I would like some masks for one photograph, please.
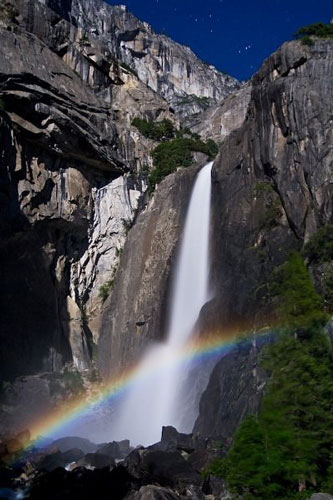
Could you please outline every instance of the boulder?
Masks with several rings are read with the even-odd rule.
[[[310,498],[310,500],[333,500],[333,496],[327,493],[314,493]]]
[[[124,467],[119,466],[111,471],[107,468],[103,469],[89,470],[82,468],[78,468],[71,472],[65,470],[60,468],[48,473],[39,475],[34,481],[29,492],[29,500],[60,500],[90,500],[93,498],[100,500],[122,500],[129,492],[133,487],[137,487],[135,479],[128,473]]]
[[[116,464],[113,458],[107,455],[97,452],[95,453],[90,453],[85,455],[84,458],[80,459],[78,463],[81,466],[88,466],[93,467],[97,469],[101,469],[107,467],[112,467]]]
[[[170,426],[162,426],[162,434],[161,441],[159,444],[160,449],[164,451],[175,450],[180,450],[184,451],[188,453],[192,453],[195,449],[203,445],[203,443],[199,443],[197,439],[191,434],[186,434],[178,432],[174,427]]]
[[[180,497],[174,492],[171,489],[153,485],[149,485],[147,486],[142,486],[139,491],[132,494],[125,499],[127,500],[178,500]]]
[[[55,446],[62,452],[66,452],[73,449],[77,449],[81,450],[84,454],[89,453],[93,453],[97,450],[98,446],[87,439],[79,437],[64,437],[53,441],[51,446]]]
[[[192,484],[197,486],[202,484],[201,477],[183,457],[179,451],[167,451],[144,449],[139,449],[133,451],[127,458],[124,464],[131,475],[143,481],[155,482],[163,486],[167,486],[171,487],[175,486],[183,488],[186,485]]]
[[[110,443],[108,443],[102,446],[97,449],[97,452],[115,459],[121,459],[125,458],[129,454],[132,449],[130,446],[130,441],[128,440],[122,440],[124,441],[116,442],[114,441]]]

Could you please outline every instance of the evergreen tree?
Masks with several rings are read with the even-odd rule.
[[[272,287],[278,303],[278,315],[284,327],[276,344],[268,346],[263,354],[262,365],[271,374],[259,415],[250,417],[243,422],[236,434],[233,446],[226,459],[222,460],[219,467],[215,461],[213,473],[219,472],[227,481],[231,491],[247,500],[261,498],[266,500],[281,499],[308,498],[310,490],[318,490],[322,485],[328,491],[333,485],[333,371],[332,348],[324,328],[326,317],[322,310],[321,299],[315,290],[301,256],[295,253],[275,272],[275,282]]]

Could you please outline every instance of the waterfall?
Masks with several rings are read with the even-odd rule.
[[[132,444],[148,445],[160,441],[162,425],[177,425],[180,420],[182,404],[180,399],[182,386],[181,381],[185,381],[187,375],[185,366],[175,362],[179,357],[179,353],[190,339],[201,309],[208,299],[210,201],[211,197],[211,162],[200,170],[195,181],[186,217],[179,254],[177,259],[172,288],[172,295],[167,339],[165,343],[161,343],[149,348],[141,361],[136,382],[129,392],[122,406],[112,431],[112,439],[130,439]]]

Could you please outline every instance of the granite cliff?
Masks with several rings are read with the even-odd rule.
[[[79,0],[36,1],[15,0],[2,4],[0,11],[1,187],[1,311],[1,379],[7,380],[22,375],[60,369],[68,361],[80,370],[90,369],[96,353],[104,297],[100,290],[110,290],[129,228],[143,206],[147,175],[152,166],[151,152],[157,142],[143,136],[131,124],[134,117],[156,120],[168,119],[178,128],[181,116],[201,110],[201,105],[178,105],[179,115],[175,111],[174,100],[215,102],[240,85],[237,81],[202,63],[190,50],[162,35],[156,34],[148,24],[140,21],[122,6],[111,6],[101,1]],[[170,243],[171,248],[178,236],[173,234]],[[207,71],[211,78],[207,85]],[[22,348],[18,354],[17,343]]]
[[[182,124],[221,144],[213,169],[211,271],[214,298],[202,309],[197,329],[202,332],[236,328],[254,331],[269,321],[272,311],[264,286],[273,269],[284,261],[290,249],[300,249],[319,227],[332,221],[332,89],[333,41],[316,41],[312,47],[289,41],[267,60],[248,85],[239,88],[239,82],[198,60],[191,50],[153,32],[152,28],[129,13],[124,6],[110,6],[98,0],[12,0],[0,13],[0,218],[1,340],[0,379],[13,381],[17,376],[59,371],[68,362],[81,371],[90,370],[98,356],[98,368],[105,377],[137,358],[149,341],[163,338],[171,270],[191,188],[197,170],[207,159],[198,154],[192,167],[178,170],[159,184],[153,196],[146,193],[148,172],[152,167],[151,152],[157,142],[142,136],[131,124],[135,116],[156,121],[169,119],[177,128]],[[200,405],[200,413],[195,429],[204,435],[233,433],[239,420],[259,407],[266,375],[257,373],[257,345],[225,356],[214,370]],[[223,383],[231,365],[234,369],[230,387]],[[227,400],[232,411],[226,414],[219,402]],[[106,284],[109,296],[105,302],[99,293]],[[209,420],[212,414],[217,415],[214,428]],[[208,104],[214,106],[199,114]]]

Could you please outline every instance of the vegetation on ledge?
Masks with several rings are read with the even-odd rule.
[[[193,152],[201,152],[205,154],[211,159],[215,157],[218,151],[217,145],[210,139],[205,142],[199,139],[188,138],[182,137],[163,143],[156,147],[153,153],[154,168],[148,178],[148,189],[151,193],[157,184],[163,180],[166,176],[175,171],[180,167],[187,167],[191,165],[193,161]]]
[[[175,137],[176,131],[174,124],[170,120],[166,119],[159,122],[155,122],[151,120],[147,120],[136,117],[132,120],[132,125],[135,126],[142,135],[150,139],[157,141],[167,140],[171,139]]]
[[[278,304],[277,314],[282,325],[278,342],[265,348],[260,364],[271,374],[259,415],[248,417],[241,425],[235,436],[234,443],[226,458],[214,460],[205,473],[219,476],[225,478],[232,493],[244,500],[253,500],[257,498],[268,500],[281,499],[308,499],[313,491],[332,491],[333,481],[333,415],[332,411],[333,391],[333,359],[332,346],[325,331],[326,315],[323,310],[321,297],[316,292],[301,255],[295,252],[275,271],[272,288]]]
[[[136,127],[143,136],[156,141],[161,142],[152,152],[154,168],[150,173],[148,177],[148,191],[152,192],[157,184],[168,175],[180,167],[187,167],[191,165],[193,161],[193,152],[201,152],[207,155],[209,159],[214,159],[218,151],[218,147],[214,141],[209,138],[206,142],[202,141],[199,135],[192,132],[186,128],[176,129],[175,125],[169,120],[165,119],[159,122],[155,122],[151,120],[147,120],[137,117],[132,120],[132,125]]]
[[[323,39],[328,39],[333,38],[333,23],[326,24],[322,23],[316,23],[314,24],[300,28],[295,34],[295,38],[300,39],[303,44],[308,45],[313,45],[313,39],[310,37],[315,37]]]

